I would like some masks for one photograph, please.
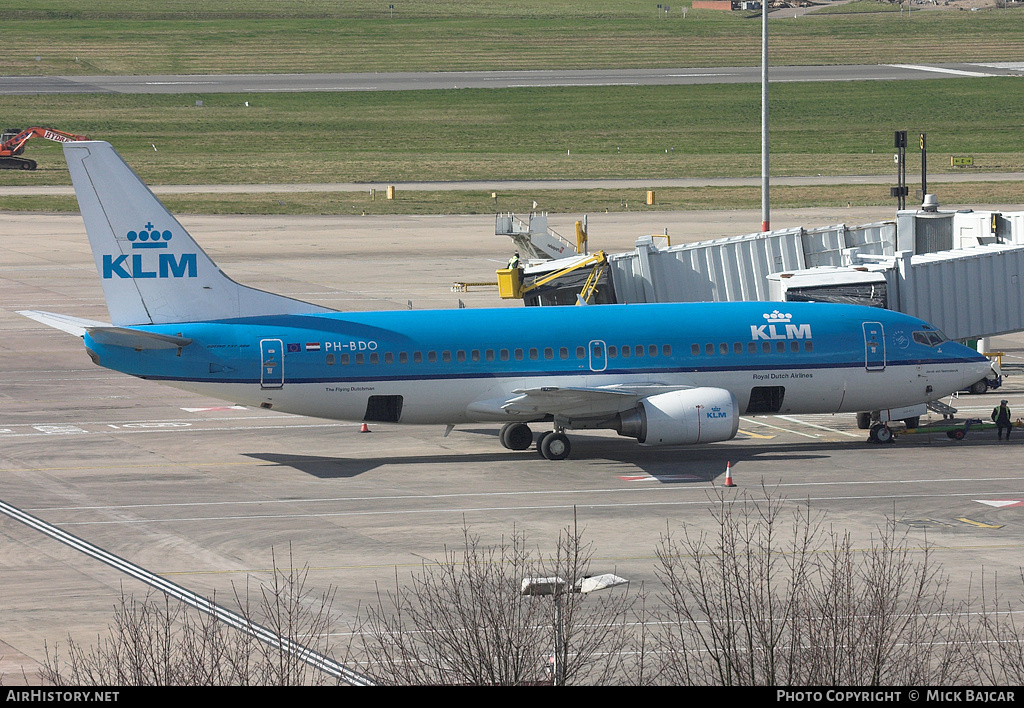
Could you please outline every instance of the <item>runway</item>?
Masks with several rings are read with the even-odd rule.
[[[1008,597],[1021,590],[1018,569],[1024,538],[1024,480],[1019,463],[1024,431],[1008,444],[983,431],[957,444],[943,435],[902,437],[890,446],[868,445],[851,415],[744,417],[737,439],[702,447],[644,448],[606,431],[573,433],[573,458],[562,462],[545,461],[533,450],[515,453],[499,447],[496,427],[469,424],[444,437],[442,428],[376,425],[366,434],[355,425],[241,408],[94,367],[77,339],[13,314],[29,307],[102,320],[106,315],[95,267],[78,216],[0,214],[6,245],[0,255],[0,323],[4,361],[0,392],[0,500],[189,591],[225,600],[250,577],[266,581],[272,553],[310,566],[309,585],[338,590],[334,624],[341,644],[358,605],[461,542],[464,525],[492,544],[516,528],[545,549],[576,516],[594,547],[593,572],[613,572],[656,591],[654,549],[664,531],[712,529],[714,499],[747,504],[769,487],[793,508],[808,506],[864,549],[892,517],[916,550],[927,544],[953,580],[953,593],[964,593],[972,576],[999,571]],[[452,282],[486,280],[506,261],[511,243],[493,235],[493,220],[486,217],[183,217],[182,222],[227,274],[240,282],[342,309],[432,308],[506,306],[491,289],[451,293]],[[89,644],[104,632],[122,590],[144,596],[146,583],[6,516],[0,516],[0,584],[5,610],[0,617],[0,668],[6,685],[16,685],[46,657],[44,648],[72,637]],[[684,241],[740,233],[760,216],[754,212],[591,215],[591,245],[614,251],[630,248],[637,236],[667,229]],[[773,224],[812,226],[886,218],[887,210],[777,211]],[[1016,416],[1024,411],[1024,380],[1013,376],[999,392],[961,398],[956,405],[971,416],[984,417],[1004,397]],[[1024,368],[1024,337],[995,338],[1011,367]],[[569,233],[574,215],[558,215],[551,226]],[[721,485],[727,462],[738,486],[727,491]]]
[[[504,71],[426,72],[300,74],[101,76],[0,76],[0,94],[11,95],[95,93],[166,94],[383,91],[502,88],[761,83],[760,65],[744,67]],[[952,63],[948,64],[898,64],[803,66],[777,66],[769,68],[770,83],[895,80],[1007,76],[1024,75],[1024,63]]]

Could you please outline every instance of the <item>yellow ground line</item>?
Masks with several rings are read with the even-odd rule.
[[[739,429],[738,432],[742,433],[751,437],[762,439],[773,439],[776,435],[763,435],[754,433],[743,429]]]

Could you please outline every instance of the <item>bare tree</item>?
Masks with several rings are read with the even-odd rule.
[[[932,562],[927,547],[917,557],[891,520],[865,550],[854,549],[849,536],[824,527],[823,518],[801,505],[787,519],[781,514],[787,503],[766,490],[763,501],[744,498],[734,503],[719,495],[711,515],[716,522],[714,534],[684,531],[681,539],[667,531],[658,548],[658,574],[664,585],[664,620],[658,645],[664,661],[662,680],[693,685],[939,685],[966,681],[973,675],[967,649],[973,642],[971,628],[947,595],[948,580]]]
[[[235,599],[247,628],[267,628],[283,641],[271,644],[258,640],[253,632],[241,630],[169,597],[150,591],[140,600],[122,591],[109,631],[89,648],[68,637],[66,650],[46,647],[46,657],[40,678],[53,685],[303,685],[327,683],[331,677],[307,664],[293,648],[302,646],[329,656],[333,590],[317,593],[307,587],[308,566],[279,568],[275,560],[270,584],[261,584],[256,599],[247,579],[244,589],[235,588]]]
[[[629,638],[626,620],[634,603],[629,594],[618,591],[593,599],[572,591],[588,573],[592,549],[582,541],[582,533],[575,527],[562,531],[552,555],[544,556],[530,547],[524,535],[516,531],[493,546],[484,546],[478,537],[465,528],[462,549],[446,551],[442,559],[426,564],[403,587],[396,576],[395,589],[378,593],[376,604],[367,608],[358,631],[365,643],[365,671],[381,682],[408,685],[519,685],[551,682],[552,677],[546,666],[560,662],[566,683],[598,683],[618,679]],[[523,596],[523,578],[557,578],[565,589],[553,597]]]
[[[1016,616],[1021,601],[1015,603],[1003,598],[1001,585],[997,574],[987,578],[983,574],[980,585],[981,600],[978,604],[977,612],[971,615],[977,617],[978,635],[973,647],[972,655],[976,660],[976,670],[981,682],[991,685],[1020,685],[1024,680],[1024,630]],[[1020,578],[1024,583],[1024,571],[1019,570]]]

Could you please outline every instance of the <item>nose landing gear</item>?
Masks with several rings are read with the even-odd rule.
[[[869,442],[880,443],[885,444],[893,442],[894,436],[892,431],[885,423],[880,423],[871,427],[869,434]]]

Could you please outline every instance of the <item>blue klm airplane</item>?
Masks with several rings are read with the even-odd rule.
[[[988,360],[916,318],[885,310],[834,304],[757,302],[654,304],[345,313],[240,285],[220,270],[107,142],[76,142],[63,145],[109,311],[111,324],[32,310],[21,314],[81,337],[94,363],[134,376],[234,402],[302,415],[354,421],[449,425],[488,422],[502,425],[500,440],[506,448],[522,451],[535,443],[530,423],[547,424],[536,443],[540,453],[551,461],[569,456],[568,429],[607,428],[647,445],[676,445],[729,440],[736,436],[740,415],[879,411],[919,405],[971,385],[990,373]],[[887,440],[889,430],[880,423],[873,436]]]

